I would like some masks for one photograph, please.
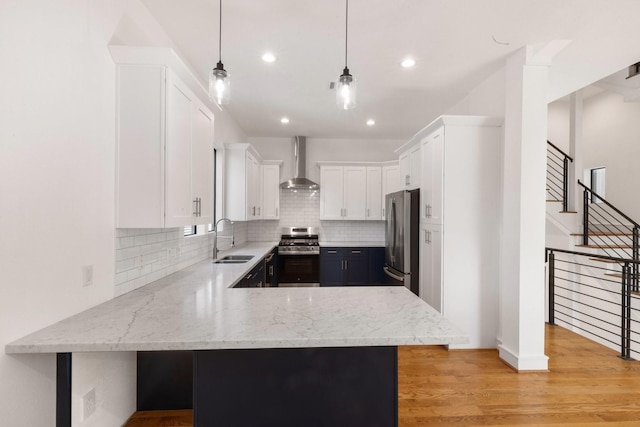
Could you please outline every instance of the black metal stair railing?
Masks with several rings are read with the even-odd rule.
[[[558,324],[567,328],[577,330],[606,345],[620,348],[620,357],[627,360],[632,360],[632,353],[637,357],[640,353],[640,322],[638,318],[640,310],[640,294],[632,272],[639,262],[635,260],[552,248],[546,248],[546,260],[548,264],[548,284],[549,288],[548,309],[549,324],[554,325]],[[594,260],[600,261],[603,266],[594,265]]]
[[[547,181],[546,186],[548,201],[557,201],[562,202],[562,211],[565,212],[568,210],[568,184],[569,162],[573,162],[573,159],[548,140],[547,142],[548,146],[547,153]]]
[[[635,261],[640,261],[640,249],[639,245],[640,225],[587,186],[578,180],[578,185],[583,188],[582,237],[582,246],[599,249],[608,256],[622,258],[629,258]],[[632,267],[631,276],[635,288],[638,289],[639,273],[638,263],[634,263]]]

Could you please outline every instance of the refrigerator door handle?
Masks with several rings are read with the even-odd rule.
[[[384,266],[383,269],[386,275],[387,275],[392,278],[401,282],[404,282],[405,278],[401,276],[395,274],[390,271],[388,267]]]

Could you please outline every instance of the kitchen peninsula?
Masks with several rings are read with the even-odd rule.
[[[458,344],[467,342],[467,337],[447,320],[404,287],[274,288],[232,289],[233,285],[274,248],[275,243],[251,243],[223,254],[254,255],[253,260],[243,264],[215,264],[207,260],[57,323],[7,345],[5,349],[8,354],[33,353],[58,353],[59,366],[58,382],[63,382],[72,362],[72,352],[133,351],[153,355],[174,354],[187,355],[193,362],[193,392],[194,426],[212,425],[211,419],[223,425],[250,425],[255,420],[265,423],[279,421],[278,425],[294,425],[313,415],[321,425],[356,425],[397,425],[397,345]],[[58,384],[59,411],[70,411],[70,390]]]

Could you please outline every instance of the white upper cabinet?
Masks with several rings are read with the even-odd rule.
[[[225,216],[232,220],[239,221],[246,221],[258,219],[258,215],[261,207],[261,202],[259,199],[261,192],[257,187],[261,181],[258,155],[253,148],[248,144],[225,144]]]
[[[400,175],[399,166],[398,162],[391,162],[393,163],[382,166],[382,177],[381,218],[384,219],[386,218],[385,206],[385,198],[387,194],[393,193],[401,190],[400,181]]]
[[[263,161],[257,152],[250,144],[239,143],[237,144],[225,144],[225,216],[232,220],[241,221],[250,221],[264,219],[279,219],[279,182],[281,161]]]
[[[400,190],[405,189],[407,190],[419,188],[421,176],[421,146],[418,142],[403,146],[399,150]]]
[[[421,222],[432,224],[442,224],[443,192],[444,132],[444,127],[441,127],[425,138],[422,148],[422,160],[423,168],[421,190]]]
[[[281,161],[275,162],[265,161],[262,167],[263,172],[262,187],[263,191],[262,196],[262,219],[268,220],[279,219],[280,205],[279,207],[280,193],[279,185],[280,181],[280,169]]]
[[[320,220],[366,220],[366,167],[362,166],[345,166],[321,165],[320,176]]]
[[[113,56],[117,63],[117,137],[116,228],[157,228],[178,227],[212,222],[213,146],[213,130],[214,116],[181,78],[169,66],[158,64],[152,65],[132,63],[130,57]]]
[[[382,167],[378,166],[366,166],[366,220],[382,220],[382,208],[383,204],[382,199]]]

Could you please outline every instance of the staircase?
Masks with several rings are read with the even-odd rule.
[[[553,324],[555,312],[561,314],[559,321],[565,327],[612,348],[616,348],[622,339],[622,358],[630,359],[632,350],[640,356],[640,296],[638,279],[639,275],[639,236],[640,225],[594,191],[579,181],[576,188],[583,190],[581,212],[568,211],[568,168],[573,159],[548,141],[547,162],[547,221],[555,226],[564,236],[562,245],[552,244],[557,255],[561,253],[558,266],[550,264],[549,288],[554,289],[553,276],[560,281],[560,302],[554,302],[554,291],[550,291],[549,320]],[[548,252],[552,261],[554,251]]]

